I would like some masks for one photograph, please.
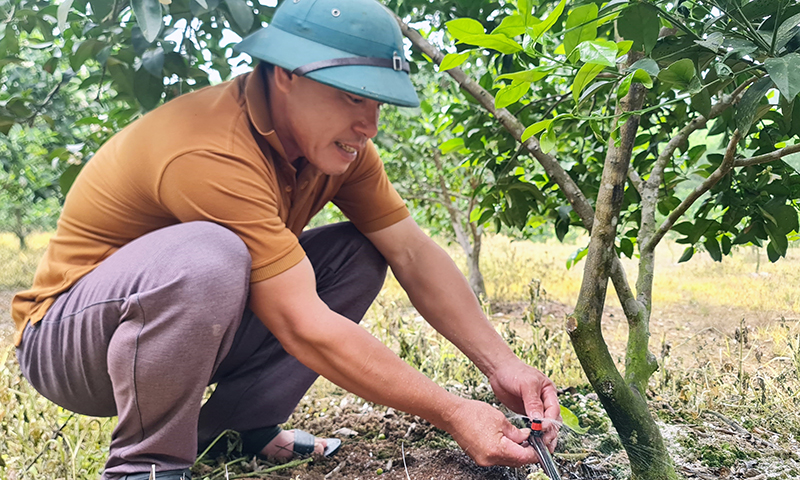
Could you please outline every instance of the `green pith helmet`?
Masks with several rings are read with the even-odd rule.
[[[248,36],[235,47],[235,52],[242,52],[318,82],[370,99],[400,106],[415,107],[420,104],[409,76],[409,66],[404,57],[402,34],[394,18],[386,8],[374,0],[284,0],[275,13],[270,25]]]

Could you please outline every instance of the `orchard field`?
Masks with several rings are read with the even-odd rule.
[[[375,142],[388,176],[416,220],[456,258],[494,326],[524,361],[541,369],[557,383],[560,400],[578,419],[565,421],[555,457],[565,479],[676,480],[680,478],[800,479],[800,100],[800,2],[786,0],[380,0],[396,18],[420,107],[406,109],[383,106]],[[238,41],[272,22],[278,0],[0,0],[0,470],[0,478],[94,479],[101,471],[115,420],[75,416],[42,399],[20,376],[11,342],[9,306],[13,292],[29,285],[73,180],[108,139],[155,108],[179,96],[247,74],[259,61],[232,49]],[[430,479],[539,478],[536,468],[480,468],[445,435],[421,419],[367,403],[321,379],[304,399],[288,425],[344,439],[343,449],[334,457],[272,465],[242,456],[237,435],[226,435],[197,459],[195,478],[359,478]],[[420,318],[391,275],[362,325],[411,365],[456,394],[497,404],[484,376]],[[311,226],[343,220],[339,211],[326,207]]]

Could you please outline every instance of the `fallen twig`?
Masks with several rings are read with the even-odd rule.
[[[294,460],[286,463],[255,472],[250,472],[233,476],[229,479],[257,477],[262,475],[268,473],[285,469],[293,468],[313,461],[312,457],[307,458]]]
[[[326,479],[330,478],[334,476],[346,465],[346,461],[342,461],[332,470],[323,477]]]
[[[736,432],[744,437],[748,440],[754,441],[755,443],[759,443],[775,450],[782,451],[783,449],[779,446],[767,441],[756,435],[750,432],[733,420],[722,414],[721,413],[709,410],[705,410],[704,412],[715,417],[733,428]]]

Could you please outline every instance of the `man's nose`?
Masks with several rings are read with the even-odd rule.
[[[376,103],[366,108],[362,117],[356,125],[355,129],[359,134],[363,135],[367,138],[370,139],[376,136],[378,129],[380,104]]]

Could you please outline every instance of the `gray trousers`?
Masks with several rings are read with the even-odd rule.
[[[40,323],[27,327],[17,354],[23,374],[42,395],[65,408],[84,415],[120,417],[112,437],[104,478],[113,480],[126,474],[149,471],[151,463],[160,471],[182,469],[193,465],[198,445],[209,442],[226,429],[246,431],[284,423],[318,375],[285,352],[279,342],[247,307],[251,259],[243,242],[233,232],[209,222],[191,222],[160,229],[125,245],[59,297]],[[387,263],[375,248],[350,222],[308,230],[299,239],[315,269],[318,296],[333,310],[358,323],[382,286]],[[210,399],[200,407],[206,385],[218,384]]]

